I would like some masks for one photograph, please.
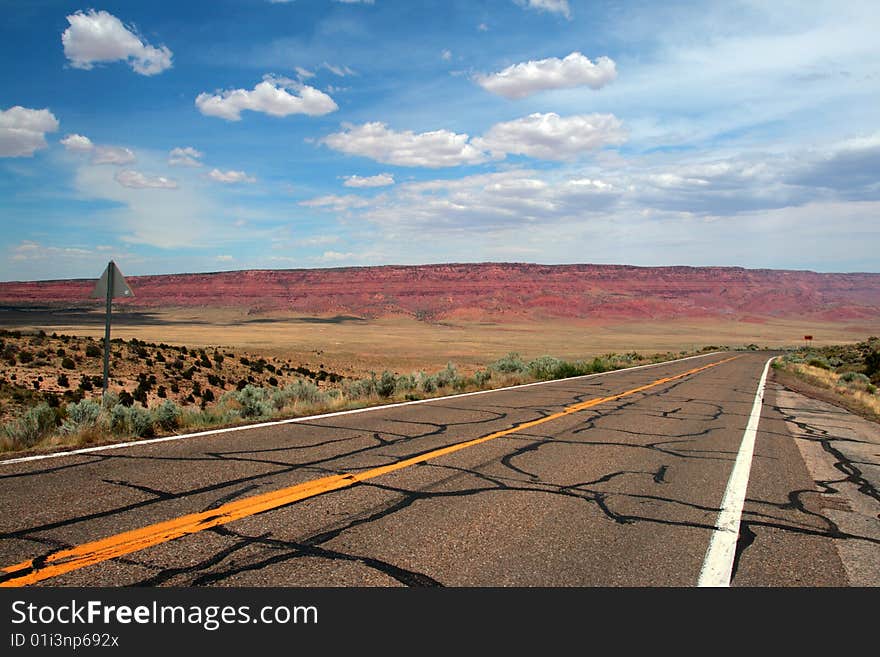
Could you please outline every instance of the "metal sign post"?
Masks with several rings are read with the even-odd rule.
[[[134,296],[123,275],[114,262],[110,261],[106,269],[100,278],[91,294],[91,298],[106,298],[106,314],[104,348],[103,373],[102,404],[107,394],[109,382],[109,367],[112,303],[112,298],[123,297],[129,298]]]

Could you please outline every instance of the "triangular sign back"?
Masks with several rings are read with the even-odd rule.
[[[129,298],[135,295],[128,285],[123,275],[115,263],[111,261],[103,273],[90,296],[92,298],[107,298],[107,293],[108,275],[112,267],[113,271],[113,281],[112,298],[124,297]]]

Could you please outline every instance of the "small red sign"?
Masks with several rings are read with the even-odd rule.
[[[813,340],[813,336],[811,335],[805,335],[804,338],[804,340]]]

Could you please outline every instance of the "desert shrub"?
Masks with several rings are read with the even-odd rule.
[[[526,365],[517,352],[510,352],[505,356],[491,364],[490,367],[496,371],[504,373],[521,373],[526,369]]]
[[[91,378],[87,376],[83,376],[80,381],[79,386],[80,389],[87,392],[93,390],[94,387]]]
[[[21,417],[5,425],[3,429],[13,448],[25,448],[33,446],[51,434],[56,429],[57,412],[47,404],[43,402],[31,408]]]
[[[412,373],[407,375],[402,375],[398,377],[395,384],[396,390],[403,392],[414,390],[417,386],[416,376]]]
[[[819,368],[827,370],[832,369],[827,359],[821,356],[814,356],[807,361],[807,364],[813,367]]]
[[[856,382],[869,383],[869,377],[864,374],[856,372],[851,371],[843,374],[839,377],[840,381],[849,383],[850,382]]]
[[[19,363],[26,364],[32,362],[34,359],[34,355],[30,352],[26,350],[21,350],[18,355]]]
[[[157,397],[161,399],[166,399],[167,397],[167,390],[165,386],[161,385],[157,387]]]
[[[262,388],[251,385],[246,385],[242,390],[238,391],[234,394],[234,398],[240,405],[240,415],[244,418],[257,418],[270,416],[272,413],[272,408],[266,399],[266,393]]]
[[[593,373],[592,364],[582,361],[561,361],[554,370],[553,377],[558,379],[584,375]]]
[[[128,391],[123,389],[119,394],[119,403],[127,407],[131,407],[134,403],[134,398]]]
[[[474,375],[474,380],[476,384],[481,387],[485,386],[492,376],[492,372],[488,369],[483,370],[477,370]]]
[[[279,383],[278,379],[274,377],[269,377],[267,381],[268,385],[272,387],[276,387],[280,384]]]
[[[529,362],[527,366],[528,373],[533,377],[542,380],[556,378],[556,373],[562,361],[556,358],[548,356],[542,356]]]
[[[218,366],[222,365],[222,364],[224,360],[224,356],[218,351],[214,353],[213,357]]]
[[[459,374],[456,367],[453,363],[449,362],[444,370],[442,370],[436,374],[437,384],[438,388],[447,387],[463,387],[465,382]]]
[[[66,433],[73,433],[90,428],[96,425],[100,416],[101,411],[101,407],[98,403],[88,399],[83,399],[82,401],[68,404],[66,408],[66,413],[67,417],[62,426],[62,430]]]
[[[75,364],[73,360],[69,357],[64,357],[61,363],[61,367],[64,369],[71,370],[75,369]]]
[[[297,379],[292,383],[273,393],[273,402],[278,409],[282,408],[290,401],[315,404],[320,403],[326,400],[326,396],[314,383],[305,380]]]
[[[95,344],[90,343],[86,347],[85,352],[85,356],[95,358],[103,356],[103,351],[100,347]]]
[[[150,410],[140,405],[133,405],[128,410],[128,420],[130,432],[137,437],[148,437],[154,435],[154,415]]]
[[[395,375],[385,369],[380,377],[376,385],[376,392],[382,397],[387,398],[394,394],[397,382]]]
[[[420,380],[419,384],[422,390],[426,393],[432,393],[436,391],[438,387],[436,375],[425,375],[424,373],[420,373]]]
[[[119,404],[117,404],[111,407],[109,416],[110,428],[113,433],[118,435],[122,435],[129,432],[129,423],[128,419],[129,415],[129,407]]]
[[[62,373],[57,376],[57,385],[63,388],[68,388],[70,384],[69,385],[69,380],[66,374]]]
[[[870,394],[876,394],[878,389],[874,384],[869,383],[866,387],[866,391]]]
[[[591,363],[589,364],[589,368],[592,373],[599,373],[607,371],[614,369],[612,365],[609,361],[604,358],[599,357],[595,357]]]
[[[865,355],[864,359],[865,369],[865,373],[869,378],[873,379],[875,375],[880,374],[880,351],[875,350]]]
[[[166,400],[157,407],[154,412],[155,423],[159,425],[163,430],[170,431],[176,429],[179,425],[181,410],[172,400]]]
[[[208,403],[215,401],[215,396],[213,392],[210,388],[206,388],[203,392],[202,396],[203,402]]]
[[[376,393],[376,381],[375,374],[368,379],[362,379],[347,381],[344,385],[344,391],[346,396],[350,399],[357,399],[370,396]]]

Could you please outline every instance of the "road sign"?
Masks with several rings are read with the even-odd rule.
[[[805,341],[809,341],[813,340],[813,336],[811,335],[805,335],[804,338]]]
[[[90,298],[106,298],[106,315],[104,349],[104,363],[102,397],[102,404],[106,397],[109,381],[109,362],[112,307],[112,299],[120,297],[133,297],[134,293],[128,285],[123,275],[114,262],[110,261],[107,267],[97,283]]]
[[[103,273],[90,296],[92,298],[108,298],[108,280],[110,280],[109,290],[113,293],[109,295],[110,298],[129,297],[133,297],[134,293],[130,288],[121,272],[115,263],[111,261]]]

